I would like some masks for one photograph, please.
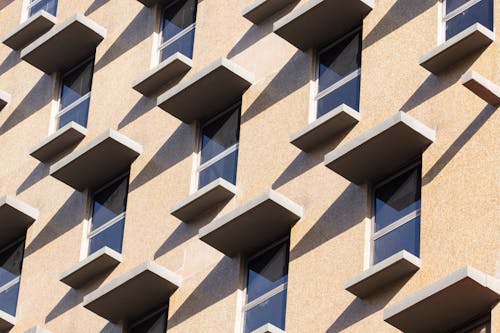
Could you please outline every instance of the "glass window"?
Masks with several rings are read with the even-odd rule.
[[[245,308],[245,333],[248,333],[268,323],[270,323],[279,328],[285,330],[286,305],[288,272],[289,252],[289,241],[288,239],[249,259],[248,264],[247,287],[247,296]]]
[[[318,118],[339,106],[342,104],[346,104],[355,110],[359,110],[359,105],[361,61],[362,34],[360,29],[356,30],[333,44],[326,47],[318,52],[318,93],[316,97],[317,103],[317,116]]]
[[[17,315],[16,314],[17,303],[24,252],[24,238],[12,244],[0,251],[0,310],[13,316]]]
[[[80,65],[76,68],[62,75],[61,84],[60,106],[60,110],[56,116],[58,120],[58,124],[57,128],[61,128],[69,122],[73,121],[85,127],[87,126],[88,113],[90,100],[90,96],[93,73],[94,59],[90,59]]]
[[[89,238],[89,255],[106,246],[116,251],[121,253],[122,249],[123,234],[125,221],[125,217],[128,188],[128,174],[116,180],[94,194],[93,199],[92,214]]]
[[[491,333],[491,318],[489,315],[479,320],[475,320],[473,323],[469,323],[465,325],[460,329],[459,329],[455,331],[454,329],[454,333]]]
[[[375,204],[375,221],[373,238],[374,244],[374,264],[379,262],[402,250],[405,250],[419,257],[420,243],[420,218],[421,196],[421,165],[420,165],[413,167],[397,176],[376,186],[374,192]]]
[[[57,6],[57,0],[30,0],[28,7],[28,16],[30,17],[42,10],[54,16],[56,16]]]
[[[197,0],[178,0],[164,7],[162,14],[161,39],[161,44],[159,48],[160,56],[160,62],[177,52],[179,52],[192,59],[193,50],[195,27]]]
[[[132,323],[127,331],[129,333],[165,333],[167,328],[168,308],[164,308],[159,311],[153,314],[141,319],[134,323]]]
[[[239,137],[240,115],[240,104],[234,107],[204,124],[201,129],[200,165],[198,169],[198,188],[201,188],[218,178],[222,178],[234,184],[236,181],[236,176],[238,153]]]
[[[444,15],[445,27],[445,38],[447,40],[461,32],[476,23],[480,23],[485,27],[493,31],[493,0],[445,0],[445,11]]]

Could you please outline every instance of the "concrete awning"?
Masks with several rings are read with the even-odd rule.
[[[9,33],[3,38],[2,43],[8,46],[14,50],[18,51],[24,48],[51,29],[56,24],[56,18],[52,15],[42,10],[29,18]]]
[[[186,123],[191,123],[196,121],[208,119],[225,110],[240,100],[244,92],[250,87],[254,80],[254,76],[235,63],[225,58],[221,58],[184,80],[158,97],[157,101],[157,105],[164,110]]]
[[[55,163],[50,168],[50,175],[56,178],[79,191],[83,191],[86,189],[97,189],[120,175],[128,170],[131,164],[142,152],[142,146],[119,132],[113,130],[109,130],[96,138],[80,149],[74,151]]]
[[[286,332],[273,325],[269,323],[262,326],[257,329],[254,330],[250,333],[284,333]]]
[[[303,51],[313,48],[317,48],[327,43],[332,42],[338,39],[362,24],[364,18],[375,6],[375,0],[311,0],[274,23],[273,27],[273,31],[280,36]]]
[[[73,288],[78,289],[84,286],[102,274],[110,271],[122,262],[122,255],[119,253],[107,247],[104,247],[89,256],[71,268],[61,274],[60,281]]]
[[[413,274],[421,268],[421,260],[415,256],[408,252],[403,250],[376,264],[349,280],[345,284],[345,289],[357,296],[361,298],[365,298],[378,291],[388,286],[392,283],[403,278]]]
[[[147,7],[151,7],[155,5],[156,4],[165,4],[170,3],[176,1],[174,0],[137,0],[145,6]]]
[[[16,323],[16,318],[0,310],[0,330],[1,332],[8,331],[14,327]]]
[[[473,268],[467,266],[393,305],[384,310],[384,321],[407,333],[427,332],[440,333],[449,332],[453,329],[481,315],[489,314],[492,306],[500,300],[500,281]]]
[[[189,222],[202,214],[207,210],[216,206],[216,205],[229,200],[236,194],[236,186],[221,178],[218,178],[186,198],[180,201],[171,207],[170,213],[184,222]]]
[[[500,86],[490,81],[474,71],[467,71],[461,78],[461,83],[467,88],[489,104],[495,107],[500,105]]]
[[[242,10],[242,15],[250,21],[255,24],[259,24],[266,19],[285,7],[290,4],[297,0],[258,0],[253,3],[249,5]]]
[[[51,332],[39,326],[35,326],[25,331],[24,333],[51,333]]]
[[[215,220],[199,230],[199,236],[201,240],[220,251],[228,256],[232,256],[241,253],[246,254],[250,254],[289,234],[291,228],[303,215],[303,208],[297,204],[281,194],[272,190],[268,190],[250,201],[229,213]]]
[[[74,122],[70,122],[51,135],[44,139],[30,150],[29,154],[43,163],[47,163],[53,160],[63,152],[76,145],[86,137],[87,129]]]
[[[98,315],[114,323],[132,321],[166,304],[172,293],[176,291],[181,284],[181,277],[176,274],[153,262],[147,261],[104,286],[97,289],[83,298],[83,306]]]
[[[21,58],[42,71],[48,74],[56,72],[63,72],[70,69],[91,56],[95,53],[95,49],[106,36],[106,29],[101,26],[90,19],[81,14],[76,14],[52,29],[29,45],[21,51]]]
[[[325,165],[348,180],[359,185],[376,181],[401,169],[420,156],[435,139],[436,135],[434,131],[404,112],[400,112],[356,138],[325,155]]]
[[[24,235],[29,227],[39,218],[39,211],[26,203],[8,195],[0,198],[0,248],[14,241]]]
[[[170,82],[179,77],[187,73],[192,67],[192,60],[178,52],[165,60],[157,66],[148,71],[132,83],[133,89],[148,97],[154,95],[157,93]]]
[[[8,93],[4,91],[0,90],[0,111],[8,104],[10,103],[11,99],[11,95]]]
[[[478,23],[476,23],[438,46],[425,55],[420,58],[419,64],[426,69],[434,74],[438,74],[441,72],[472,53],[477,51],[491,44],[495,39],[495,34],[484,26]]]

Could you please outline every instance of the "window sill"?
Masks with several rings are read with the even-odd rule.
[[[51,29],[56,24],[56,18],[52,15],[44,11],[40,11],[28,19],[5,36],[1,42],[16,51],[18,51],[24,48]]]
[[[435,74],[438,74],[454,64],[472,53],[485,47],[492,43],[495,39],[495,34],[491,31],[480,24],[476,23],[450,39],[435,48],[425,55],[421,57],[419,62],[422,67]]]
[[[322,116],[298,132],[291,136],[290,141],[293,145],[306,152],[310,152],[315,148],[326,141],[337,136],[356,125],[360,120],[360,113],[344,104],[340,106]]]
[[[0,310],[0,331],[2,332],[6,331],[6,332],[10,330],[15,326],[16,322],[16,318]]]
[[[257,329],[251,332],[252,333],[284,333],[286,332],[282,330],[273,325],[268,323]]]
[[[0,111],[6,106],[10,103],[11,99],[11,95],[6,92],[0,90]]]
[[[87,133],[87,129],[74,122],[70,122],[45,139],[30,150],[29,155],[46,164],[62,154],[64,152],[75,146],[84,139]]]
[[[119,253],[107,247],[104,247],[86,258],[73,267],[61,274],[60,281],[73,288],[78,289],[86,285],[100,275],[113,269],[122,262],[122,255]]]
[[[39,326],[35,326],[25,331],[24,333],[51,333],[51,332]]]
[[[421,260],[408,252],[403,250],[380,262],[359,274],[345,283],[345,289],[360,298],[365,298],[369,296],[384,287],[402,278],[413,274],[421,268]]]
[[[221,178],[219,178],[191,195],[175,204],[170,210],[171,214],[178,218],[184,222],[189,222],[210,208],[214,207],[216,205],[230,200],[236,193],[236,186]]]
[[[22,201],[10,196],[5,196],[0,199],[0,248],[14,241],[26,233],[27,229],[39,218],[39,211]]]
[[[259,24],[279,11],[297,0],[258,0],[243,9],[242,14],[248,20],[255,24]]]
[[[492,306],[500,300],[500,281],[469,266],[463,268],[389,307],[384,310],[384,320],[395,327],[405,332],[448,332],[457,326],[485,313],[489,313]]]
[[[472,92],[492,106],[496,107],[500,106],[500,86],[490,81],[479,74],[473,71],[469,71],[461,77],[461,83]]]

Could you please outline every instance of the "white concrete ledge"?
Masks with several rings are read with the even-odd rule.
[[[420,58],[419,64],[426,69],[434,74],[438,74],[474,52],[491,44],[495,39],[495,34],[484,26],[478,23],[476,23],[438,46],[425,55]]]
[[[95,53],[95,49],[106,36],[106,29],[90,19],[81,14],[76,14],[50,30],[21,51],[21,58],[45,73],[50,74],[57,72],[62,72],[72,68]]]
[[[428,332],[447,332],[479,316],[490,312],[492,306],[500,300],[500,281],[471,267],[467,266],[463,268],[389,307],[384,310],[384,321],[407,333]]]
[[[7,332],[11,329],[16,325],[16,318],[0,310],[0,332]]]
[[[43,10],[36,13],[10,32],[3,38],[2,43],[8,46],[17,52],[34,41],[52,28],[56,22],[56,18],[52,15]]]
[[[251,332],[252,333],[285,333],[285,331],[284,331],[269,323],[268,323]]]
[[[239,253],[246,254],[250,254],[287,235],[292,227],[303,215],[303,208],[291,200],[279,193],[272,190],[268,190],[245,204],[208,224],[199,230],[199,238],[206,243],[222,252],[228,256],[232,256]]]
[[[35,326],[25,331],[24,333],[51,333],[51,332],[39,326]]]
[[[157,66],[148,71],[132,83],[133,89],[148,97],[155,95],[157,93],[171,81],[187,73],[192,67],[192,60],[178,52],[165,60]]]
[[[396,281],[402,278],[413,274],[421,268],[421,260],[412,254],[404,250],[403,250],[380,262],[366,270],[349,280],[345,284],[345,289],[357,296],[361,298],[365,298]]]
[[[293,145],[306,152],[310,152],[315,148],[328,140],[336,137],[347,130],[355,126],[360,120],[360,113],[346,105],[343,104],[322,116],[306,126],[306,127],[291,136],[290,141]]]
[[[182,280],[180,276],[151,261],[147,261],[104,286],[97,289],[84,297],[83,302],[83,306],[98,315],[114,323],[122,321],[133,321],[167,303],[169,298],[173,292],[179,288]]]
[[[431,143],[435,141],[436,135],[434,131],[404,112],[400,112],[356,138],[325,155],[325,165],[348,180],[359,185],[361,184],[374,182],[388,176],[406,166],[424,152]]]
[[[375,0],[310,0],[303,5],[274,23],[273,28],[274,32],[301,50],[305,51],[311,48],[317,48],[329,42],[333,42],[362,24],[364,18],[375,6]]]
[[[254,76],[238,65],[231,61],[224,58],[220,58],[203,69],[184,80],[158,97],[157,101],[157,105],[162,109],[186,123],[191,123],[210,118],[223,111],[240,100],[244,92],[250,87],[254,80]]]
[[[186,198],[180,201],[171,207],[170,213],[184,222],[189,222],[198,216],[200,216],[205,211],[223,202],[231,199],[236,193],[236,186],[221,178],[218,178]]]
[[[60,277],[60,281],[73,288],[78,289],[84,286],[102,274],[110,271],[122,262],[122,254],[119,253],[107,247],[104,247],[89,256],[71,268],[62,273]]]
[[[25,234],[27,229],[39,218],[39,211],[31,206],[20,200],[8,195],[0,198],[0,248],[10,243]]]
[[[87,134],[87,129],[74,122],[70,122],[43,140],[32,148],[29,152],[30,155],[43,163],[48,163],[65,151],[74,146],[84,139]]]
[[[10,103],[11,99],[11,95],[8,93],[4,91],[0,90],[0,111],[7,105]]]
[[[83,191],[86,189],[97,189],[120,175],[128,170],[132,162],[141,154],[143,149],[141,145],[122,134],[113,130],[108,130],[93,140],[83,147],[69,154],[50,166],[50,175],[79,191]]]
[[[489,104],[496,107],[500,105],[500,86],[496,84],[485,78],[476,72],[471,70],[465,73],[461,78],[461,83],[467,88]]]
[[[259,24],[263,21],[288,5],[296,1],[297,0],[258,0],[253,3],[249,5],[242,10],[242,15],[250,21],[255,24]]]

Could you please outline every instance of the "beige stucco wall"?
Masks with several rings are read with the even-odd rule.
[[[60,0],[57,16],[59,22],[77,12],[84,13],[108,30],[107,38],[97,48],[87,135],[82,145],[109,128],[117,129],[144,146],[144,153],[132,164],[123,250],[124,261],[111,273],[85,289],[74,291],[59,281],[59,274],[80,260],[87,194],[78,192],[48,175],[48,168],[27,154],[30,148],[48,135],[55,80],[19,59],[19,54],[0,44],[0,88],[11,93],[13,102],[0,113],[0,194],[15,195],[40,210],[40,218],[28,231],[18,307],[18,323],[12,331],[16,333],[38,324],[54,332],[121,332],[119,328],[80,306],[84,295],[147,259],[151,259],[184,277],[183,285],[170,299],[169,332],[234,332],[239,308],[240,259],[227,257],[198,240],[197,231],[216,216],[226,213],[268,188],[275,189],[305,207],[304,217],[292,230],[286,332],[396,332],[382,320],[383,308],[468,264],[500,279],[500,172],[499,168],[500,142],[498,135],[500,114],[459,84],[459,78],[467,69],[473,69],[495,82],[500,82],[500,49],[498,42],[459,63],[438,77],[418,66],[418,58],[437,45],[438,3],[434,0],[378,0],[376,9],[364,20],[361,97],[361,122],[346,135],[309,154],[303,153],[288,142],[290,135],[307,125],[311,97],[312,52],[303,53],[273,33],[271,20],[257,27],[241,16],[241,10],[254,0],[199,0],[192,74],[221,56],[227,57],[255,74],[256,82],[243,96],[236,197],[223,208],[208,213],[194,223],[184,224],[169,214],[169,207],[189,194],[192,175],[196,129],[179,121],[155,106],[155,101],[142,96],[131,88],[131,82],[147,70],[151,62],[155,12],[134,0]],[[344,282],[366,268],[367,189],[353,184],[323,166],[323,155],[337,145],[352,139],[402,109],[437,131],[437,140],[423,155],[421,247],[422,268],[408,281],[400,282],[365,300],[360,300],[343,289]],[[0,37],[20,23],[22,0],[0,0]],[[500,329],[498,305],[493,314],[493,332]],[[495,7],[496,28],[500,26],[500,6]]]

